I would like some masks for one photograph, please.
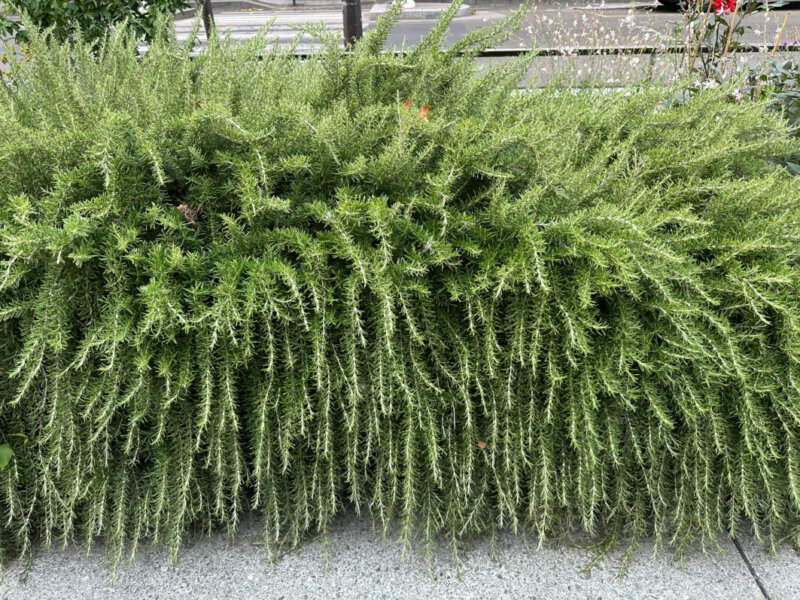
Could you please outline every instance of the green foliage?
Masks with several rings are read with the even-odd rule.
[[[710,3],[698,2],[683,3],[682,22],[672,24],[676,38],[684,38],[687,45],[683,64],[687,68],[686,76],[693,79],[686,88],[668,100],[668,104],[680,104],[700,89],[733,80],[738,81],[742,79],[742,73],[732,55],[743,48],[743,36],[753,27],[743,24],[753,15],[782,6],[784,2],[772,2],[765,0],[715,0]],[[746,78],[741,88],[733,91],[733,98],[737,101],[748,100],[761,100],[762,96],[768,97],[773,108],[779,110],[791,126],[800,132],[800,66],[790,59],[774,58],[775,47],[770,57],[761,61],[754,67],[746,69]],[[800,156],[795,154],[782,157],[778,160],[789,172],[800,176]],[[779,47],[785,47],[800,40],[782,42]]]
[[[478,76],[470,51],[507,34],[508,26],[475,35],[452,51],[441,52],[449,24],[442,20],[418,48],[399,56],[380,53],[396,10],[347,55],[332,36],[318,56],[304,61],[277,47],[262,56],[266,33],[243,46],[216,40],[194,59],[162,31],[140,58],[131,32],[115,31],[96,54],[81,40],[71,50],[33,32],[31,62],[12,65],[13,84],[0,85],[0,367],[0,429],[26,435],[0,479],[0,542],[5,555],[30,549],[30,540],[105,536],[117,559],[146,537],[177,551],[188,527],[235,526],[243,509],[260,510],[269,551],[296,544],[310,531],[324,530],[348,503],[385,525],[399,520],[405,540],[443,533],[455,551],[463,537],[501,527],[553,536],[577,527],[635,538],[647,534],[680,550],[697,538],[708,541],[747,518],[772,541],[797,537],[800,498],[800,191],[794,178],[768,158],[799,150],[783,119],[759,102],[733,104],[727,88],[699,92],[681,106],[663,107],[672,90],[646,89],[631,95],[515,89],[531,58],[503,63]]]
[[[783,5],[781,1],[767,0],[712,0],[708,2],[701,0],[688,0],[681,3],[681,22],[672,23],[674,36],[686,42],[686,67],[691,75],[698,72],[704,80],[726,80],[729,75],[725,59],[744,47],[743,38],[746,31],[753,28],[746,24],[751,16]]]
[[[781,110],[790,125],[800,130],[800,64],[790,59],[769,59],[749,73],[749,82],[752,86],[751,95],[756,91],[764,91],[777,109]]]
[[[77,1],[56,0],[6,0],[6,14],[0,13],[0,34],[13,35],[19,41],[24,41],[27,37],[21,21],[10,19],[10,13],[25,14],[36,27],[43,29],[52,28],[52,35],[61,42],[73,40],[79,30],[84,39],[94,41],[101,40],[108,32],[110,26],[126,21],[132,33],[149,38],[154,34],[159,12],[173,13],[189,6],[188,0],[84,0]]]
[[[790,59],[780,59],[770,58],[750,70],[744,87],[744,93],[751,99],[759,99],[763,96],[769,99],[771,106],[782,114],[787,121],[795,130],[796,134],[800,136],[800,64]],[[788,170],[796,175],[800,175],[800,154],[793,154],[783,158],[783,163]]]
[[[0,444],[0,470],[5,469],[10,461],[13,455],[13,453],[8,443]]]

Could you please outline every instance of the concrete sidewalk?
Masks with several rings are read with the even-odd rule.
[[[741,554],[732,541],[723,542],[723,553],[713,552],[705,557],[698,547],[690,552],[682,567],[665,553],[653,557],[652,544],[644,542],[630,564],[626,576],[619,577],[619,551],[590,571],[585,570],[593,554],[577,545],[559,544],[537,551],[528,547],[522,538],[503,533],[496,541],[496,562],[492,556],[488,539],[474,541],[465,555],[460,579],[448,548],[437,548],[431,572],[417,550],[412,550],[401,561],[401,547],[392,535],[388,540],[371,531],[369,520],[350,514],[338,519],[330,536],[328,563],[320,541],[309,542],[271,566],[264,561],[259,522],[247,518],[233,543],[222,534],[188,540],[176,566],[170,566],[165,551],[142,546],[133,562],[121,564],[113,585],[101,551],[72,546],[64,551],[41,551],[35,559],[24,583],[19,580],[26,566],[21,560],[10,566],[0,587],[0,598],[7,600],[68,599],[282,599],[322,598],[435,599],[648,600],[795,600],[800,598],[800,557],[790,548],[784,548],[778,557],[769,557],[749,538],[740,538]]]

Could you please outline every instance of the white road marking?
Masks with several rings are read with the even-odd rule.
[[[628,3],[612,3],[596,4],[584,6],[572,6],[568,8],[571,10],[618,10],[641,9],[650,9],[659,6],[659,4],[655,2],[630,2]]]

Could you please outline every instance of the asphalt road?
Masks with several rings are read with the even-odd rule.
[[[614,0],[604,2],[592,0],[550,0],[536,2],[525,18],[521,30],[502,46],[507,47],[610,47],[632,45],[652,45],[669,38],[676,27],[682,26],[680,13],[674,9],[651,2]],[[341,30],[341,11],[335,1],[328,8],[284,9],[272,12],[247,10],[216,13],[218,28],[230,32],[234,38],[247,39],[272,19],[277,19],[270,31],[282,41],[289,41],[296,33],[294,27],[305,22],[324,22],[331,30]],[[772,47],[787,11],[790,15],[782,40],[791,41],[800,39],[800,1],[786,7],[752,15],[743,21],[747,29],[743,40]],[[513,4],[474,7],[472,14],[454,19],[449,40],[454,41],[482,26],[495,22],[513,10]],[[433,27],[434,20],[402,18],[389,38],[388,46],[413,45]],[[192,18],[184,18],[175,21],[180,35],[185,35],[191,27]],[[374,25],[374,18],[370,13],[371,4],[365,4],[362,12],[366,27]],[[417,6],[429,6],[427,2],[419,2]]]
[[[649,45],[655,43],[659,35],[669,38],[676,27],[684,27],[680,12],[675,9],[650,2],[614,0],[604,2],[587,0],[537,2],[526,17],[522,32],[516,37],[515,41],[544,47],[573,46],[600,46]],[[752,15],[739,22],[745,25],[746,31],[742,41],[764,44],[770,46],[774,43],[787,11],[790,16],[782,39],[791,41],[800,37],[800,2],[786,7]]]
[[[525,18],[521,29],[500,46],[506,48],[555,48],[569,51],[579,48],[606,48],[656,46],[675,43],[675,30],[685,26],[680,13],[673,8],[639,1],[610,0],[604,3],[593,0],[550,0],[535,3]],[[681,55],[655,55],[609,56],[601,54],[593,56],[540,57],[522,83],[543,85],[557,78],[565,78],[569,85],[589,82],[616,88],[656,79],[668,81],[681,72]],[[297,27],[304,23],[325,23],[327,28],[339,34],[342,30],[341,11],[335,2],[327,7],[286,9],[269,12],[253,11],[216,12],[217,27],[237,39],[248,39],[274,18],[270,33],[279,43],[287,43],[297,35]],[[776,41],[778,31],[787,13],[789,17],[782,40],[791,42],[800,38],[800,1],[788,9],[779,9],[750,16],[743,21],[746,30],[743,41],[759,44],[769,50]],[[454,42],[474,30],[497,21],[514,9],[512,4],[492,6],[480,5],[466,15],[452,20],[449,42]],[[387,47],[414,46],[434,25],[435,20],[402,18],[390,35]],[[185,38],[194,23],[190,17],[175,20],[179,38]],[[764,59],[764,53],[738,56],[732,59],[753,65]],[[372,27],[376,19],[366,3],[363,11],[365,27]],[[304,36],[298,50],[307,50],[313,43],[311,36]],[[478,63],[488,66],[489,60],[483,59]],[[432,6],[420,1],[417,6]],[[792,56],[797,61],[799,53]]]

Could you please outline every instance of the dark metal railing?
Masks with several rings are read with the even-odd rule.
[[[525,55],[533,52],[543,56],[585,56],[608,55],[626,55],[679,54],[687,51],[687,47],[678,45],[664,46],[645,46],[637,45],[635,46],[567,48],[494,48],[485,50],[480,53],[479,57],[512,57]],[[756,44],[739,44],[738,48],[730,50],[730,53],[748,53],[769,52],[772,48],[768,46]],[[800,51],[800,44],[792,44],[784,46],[779,46],[778,50],[794,52]]]
[[[533,53],[539,56],[547,57],[594,56],[624,56],[668,54],[679,54],[687,52],[687,47],[678,45],[664,46],[649,46],[638,45],[634,46],[604,47],[536,48],[531,47],[515,48],[492,48],[483,50],[476,54],[476,58],[493,58],[516,57],[527,55]],[[758,44],[741,44],[735,49],[731,49],[728,54],[770,52],[772,47]],[[778,47],[781,52],[800,52],[800,44],[792,44]],[[305,51],[298,51],[294,55],[299,58],[311,58],[315,54]],[[409,51],[397,51],[387,50],[387,54],[399,55],[408,53]],[[703,54],[702,48],[699,52]]]

